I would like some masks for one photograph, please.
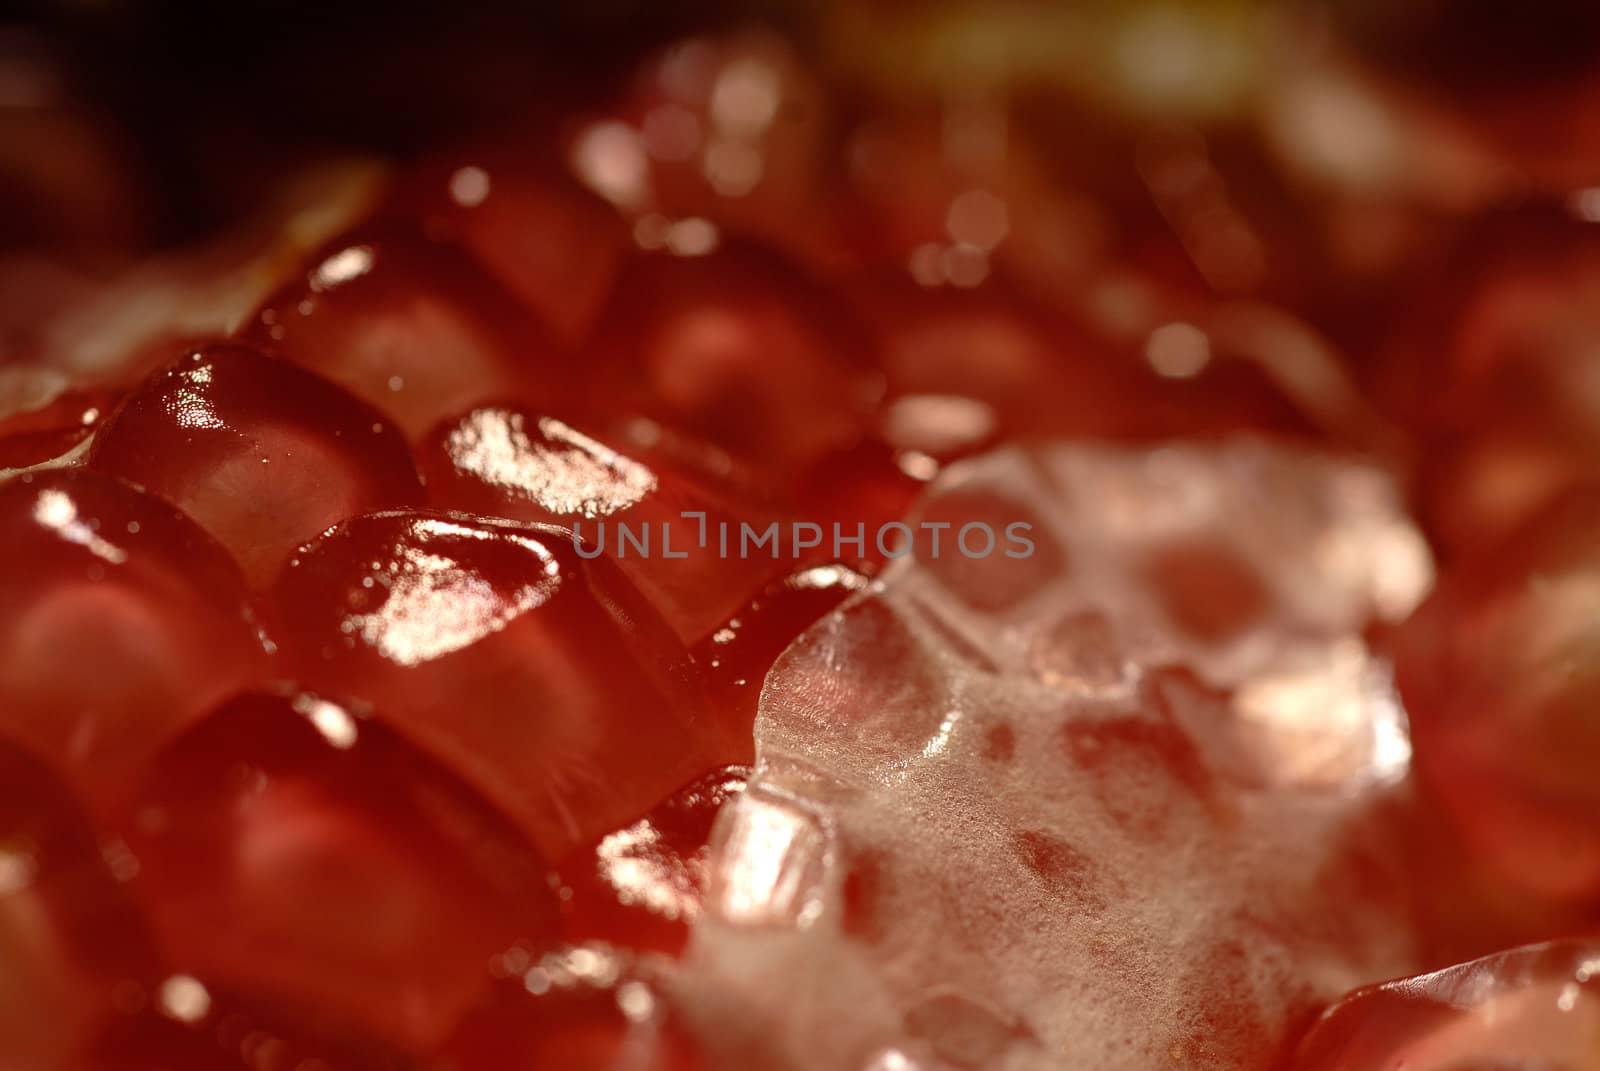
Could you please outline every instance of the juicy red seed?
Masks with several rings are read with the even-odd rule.
[[[1591,938],[1565,940],[1516,948],[1429,974],[1356,990],[1329,1010],[1302,1041],[1288,1067],[1293,1071],[1367,1071],[1372,1068],[1471,1069],[1580,1067],[1593,1053],[1593,1022],[1600,1009],[1600,943]]]
[[[108,867],[94,831],[64,786],[39,760],[10,743],[0,742],[0,992],[0,1024],[7,1067],[68,1071],[79,1066],[77,1051],[114,1010],[122,991],[147,979],[156,969],[140,918]]]
[[[537,852],[482,798],[379,722],[312,695],[251,694],[234,700],[186,733],[157,757],[117,823],[139,866],[134,880],[170,961],[232,989],[304,1006],[403,1044],[426,1045],[436,1041],[481,989],[488,955],[512,940],[544,941],[555,929],[552,876]]]
[[[1557,901],[1588,902],[1600,889],[1600,793],[1592,774],[1600,755],[1600,667],[1590,655],[1600,640],[1591,594],[1600,574],[1600,555],[1593,537],[1600,520],[1600,495],[1590,489],[1563,496],[1496,543],[1481,545],[1451,565],[1429,602],[1404,625],[1397,642],[1397,678],[1410,718],[1420,776],[1466,840],[1506,879]]]
[[[345,522],[303,549],[281,579],[276,599],[289,650],[305,679],[329,691],[374,702],[393,717],[397,727],[466,776],[529,830],[552,857],[641,815],[674,786],[714,764],[718,745],[687,653],[655,611],[605,559],[582,560],[567,530],[424,514],[380,513]]]
[[[671,1013],[660,991],[635,975],[625,958],[603,946],[581,946],[538,957],[516,948],[501,957],[502,973],[509,975],[473,1013],[464,1020],[440,1053],[445,1065],[460,1071],[501,1071],[506,1068],[592,1069],[623,1067],[645,1071],[699,1071],[707,1065],[698,1045]],[[572,970],[573,956],[583,956],[597,967],[581,972]]]
[[[591,380],[590,404],[598,411],[640,411],[782,472],[793,472],[824,454],[853,443],[865,429],[882,389],[879,375],[870,368],[868,341],[836,298],[774,254],[752,245],[727,244],[704,256],[680,257],[662,253],[638,255],[622,273],[603,319],[597,348],[602,363]]]
[[[976,291],[926,290],[898,280],[890,285],[866,290],[861,305],[877,336],[893,414],[903,401],[926,397],[963,400],[969,409],[958,419],[979,442],[997,433],[1010,437],[1044,434],[1105,434],[1125,418],[1128,401],[1116,367],[1116,358],[1071,325],[1050,317],[995,286]]]
[[[867,577],[843,564],[803,567],[763,589],[717,631],[694,649],[695,658],[707,675],[711,701],[731,741],[740,741],[746,750],[750,749],[757,704],[766,674],[781,653],[806,629],[867,584]]]
[[[722,554],[717,533],[726,525],[736,533],[741,519],[762,527],[752,506],[740,514],[678,472],[618,452],[563,422],[517,406],[480,407],[440,431],[423,458],[436,504],[487,515],[570,527],[619,566],[657,606],[685,643],[704,637],[778,569],[770,557]],[[702,521],[685,513],[703,514],[706,538],[702,546]]]
[[[614,945],[677,954],[687,937],[688,927],[698,913],[703,895],[712,825],[724,801],[743,790],[751,772],[747,766],[729,766],[711,773],[672,794],[636,823],[608,834],[597,843],[574,852],[561,865],[562,880],[571,891],[563,931],[570,942],[604,941]]]
[[[22,476],[0,486],[0,559],[18,565],[0,574],[0,730],[58,762],[94,802],[112,798],[146,755],[225,695],[248,684],[261,670],[262,652],[237,567],[205,533],[169,505],[107,475],[83,470],[59,470]]]
[[[0,469],[28,467],[61,456],[74,448],[95,431],[116,400],[110,391],[89,390],[68,392],[44,406],[0,419]]]
[[[409,437],[420,436],[439,421],[487,398],[512,397],[546,403],[566,393],[560,384],[571,372],[548,331],[465,252],[445,242],[430,240],[398,226],[358,230],[330,244],[313,257],[305,278],[284,288],[265,303],[250,330],[251,336],[271,350],[317,371],[389,415]]]
[[[387,206],[398,218],[415,217],[428,235],[461,244],[475,255],[496,279],[571,341],[582,339],[593,325],[613,281],[628,244],[627,226],[614,210],[538,152],[495,150],[459,152],[434,160],[401,179]]]
[[[377,509],[417,503],[423,492],[403,438],[383,414],[305,370],[239,345],[214,345],[189,353],[138,388],[97,433],[89,465],[131,481],[179,506],[231,550],[253,587],[269,584],[294,548],[342,519]]]

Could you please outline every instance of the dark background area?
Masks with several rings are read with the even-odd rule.
[[[0,16],[0,121],[8,71],[46,69],[62,103],[109,128],[141,191],[139,246],[178,245],[240,216],[283,173],[305,161],[355,151],[402,157],[515,120],[521,131],[602,98],[643,52],[686,33],[756,23],[774,26],[806,51],[831,4],[819,0],[707,0],[691,3],[625,0],[460,4],[257,0],[205,5],[162,0],[31,0]],[[1492,99],[1505,88],[1570,79],[1600,58],[1600,3],[1553,0],[1510,5],[1491,0],[1319,0],[1334,29],[1379,65],[1472,107],[1475,98]],[[0,245],[29,235],[28,208],[0,208]],[[944,6],[908,0],[835,0],[897,10]],[[1220,6],[1257,6],[1268,0],[1212,0]],[[21,143],[10,146],[12,157],[40,151]],[[1088,9],[1125,0],[1082,0]]]
[[[42,72],[67,106],[110,121],[137,163],[155,215],[143,228],[157,246],[179,243],[212,229],[240,212],[280,172],[300,161],[339,153],[370,152],[403,157],[425,147],[462,138],[514,118],[522,127],[598,99],[643,51],[685,33],[757,21],[781,27],[796,41],[805,37],[804,20],[782,4],[717,3],[667,4],[636,0],[474,5],[355,3],[321,4],[259,0],[213,5],[105,0],[26,4],[0,20],[0,71]]]

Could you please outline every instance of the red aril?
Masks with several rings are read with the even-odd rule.
[[[767,471],[790,474],[826,453],[851,445],[863,432],[882,391],[880,375],[871,368],[868,341],[839,300],[779,256],[761,247],[722,239],[708,223],[703,246],[638,255],[624,268],[602,320],[588,403],[598,412],[640,412],[757,461]]]
[[[592,845],[573,852],[561,865],[562,880],[571,893],[565,900],[563,934],[572,942],[599,941],[630,948],[679,953],[702,904],[711,827],[723,803],[743,789],[751,771],[745,766],[729,766],[714,771],[674,792],[637,822],[610,833]]]
[[[67,391],[42,407],[14,413],[0,419],[0,469],[24,468],[57,458],[78,446],[95,431],[115,403],[115,396],[108,390]]]
[[[503,286],[527,304],[571,342],[584,338],[592,326],[629,244],[626,224],[610,205],[575,182],[539,150],[495,148],[456,151],[430,161],[402,179],[389,204],[395,215],[416,218],[428,235],[459,243],[472,252]]]
[[[552,876],[537,851],[471,789],[423,755],[384,724],[309,693],[242,695],[199,723],[156,758],[116,823],[138,866],[133,886],[150,914],[166,958],[200,978],[338,1023],[353,1024],[404,1045],[434,1043],[484,986],[489,955],[514,940],[544,941],[554,933],[555,911]]]
[[[140,919],[108,867],[95,833],[62,783],[40,761],[9,742],[0,743],[0,1029],[3,1033],[3,1066],[21,1071],[79,1071],[83,1048],[99,1023],[156,970]]]
[[[642,596],[603,557],[585,561],[568,530],[428,514],[378,513],[345,522],[303,548],[285,571],[275,593],[287,650],[303,679],[334,694],[372,702],[391,716],[397,728],[454,768],[507,811],[552,857],[638,817],[672,788],[715,764],[720,743],[704,712],[699,683],[684,648]]]
[[[563,353],[536,319],[463,250],[399,226],[371,226],[348,233],[312,256],[307,274],[266,301],[249,332],[254,340],[336,382],[389,415],[410,438],[419,436],[440,420],[486,398],[515,397],[545,402],[561,395],[560,382],[570,373]]]
[[[1600,548],[1593,538],[1600,520],[1600,496],[1590,489],[1565,494],[1495,543],[1480,545],[1449,566],[1431,600],[1406,623],[1396,641],[1397,679],[1409,712],[1420,780],[1441,804],[1466,841],[1510,882],[1559,901],[1588,902],[1600,888],[1600,797],[1591,773],[1600,756],[1600,722],[1594,701],[1600,693],[1600,670],[1591,656],[1600,635],[1591,595],[1600,577]]]
[[[517,405],[479,407],[436,432],[423,456],[435,504],[483,515],[569,527],[614,562],[651,599],[686,644],[701,639],[781,566],[769,557],[722,552],[720,534],[724,527],[732,529],[736,546],[740,521],[755,521],[759,506],[736,507],[723,495],[686,476],[680,466],[661,465],[644,450],[625,455],[564,422]]]
[[[89,466],[119,476],[179,506],[231,550],[254,588],[268,585],[294,548],[342,519],[376,509],[415,504],[424,494],[402,435],[383,414],[303,369],[239,345],[213,345],[188,353],[135,391],[96,435]]]
[[[1403,1068],[1407,1071],[1495,1071],[1502,1069],[1575,1069],[1590,1066],[1600,1034],[1600,943],[1592,939],[1571,939],[1517,948],[1427,974],[1359,989],[1328,1010],[1299,1046],[1288,1066],[1294,1071],[1369,1071],[1376,1068]]]
[[[236,564],[203,531],[173,507],[105,474],[81,470],[59,470],[25,475],[0,486],[0,558],[10,565],[0,576],[0,730],[56,761],[94,802],[108,800],[162,742],[225,695],[250,683],[262,670],[263,654]]]
[[[746,752],[750,749],[757,704],[765,677],[775,660],[800,634],[869,582],[863,574],[843,564],[804,566],[765,587],[719,629],[693,649],[696,659],[706,674],[710,699],[730,739],[740,741]]]

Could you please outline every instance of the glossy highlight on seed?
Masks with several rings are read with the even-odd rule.
[[[707,716],[702,687],[686,651],[656,611],[609,561],[580,557],[570,531],[549,526],[431,514],[380,512],[343,522],[301,549],[284,570],[274,592],[275,616],[287,658],[304,681],[333,696],[371,703],[388,713],[397,729],[477,785],[526,829],[552,858],[589,837],[640,815],[669,789],[715,763],[721,744]]]

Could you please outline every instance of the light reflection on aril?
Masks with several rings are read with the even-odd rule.
[[[128,480],[180,507],[231,551],[253,588],[267,587],[295,547],[344,517],[368,510],[416,503],[424,494],[403,438],[383,414],[306,370],[240,345],[211,345],[185,354],[138,386],[95,435],[88,466]]]
[[[449,430],[444,446],[456,470],[514,495],[525,497],[553,517],[570,516],[593,520],[628,509],[657,488],[656,476],[648,469],[553,418],[541,416],[530,430],[522,413],[500,408],[475,410]]]
[[[686,652],[656,611],[605,558],[581,559],[568,529],[393,512],[368,515],[339,524],[298,552],[273,593],[288,662],[307,683],[330,695],[372,702],[402,732],[480,788],[530,833],[552,858],[636,817],[672,789],[716,763],[719,744]]]
[[[771,559],[723,554],[719,533],[726,524],[737,534],[740,521],[756,522],[769,513],[765,506],[742,508],[731,493],[706,491],[714,474],[685,472],[693,465],[675,464],[662,450],[628,444],[634,457],[627,456],[560,420],[517,407],[497,406],[476,409],[435,433],[423,458],[435,504],[482,515],[569,526],[586,545],[585,553],[608,555],[643,590],[685,643],[697,642],[779,568]]]
[[[1456,1071],[1466,1067],[1579,1069],[1590,1065],[1600,1043],[1600,945],[1591,939],[1572,939],[1518,948],[1427,974],[1358,990],[1327,1011],[1301,1044],[1288,1066],[1294,1071],[1366,1071],[1379,1067],[1402,1067],[1410,1071]]]
[[[504,537],[531,553],[529,579],[508,592],[498,591],[484,579],[458,566],[454,558],[422,550],[435,540],[491,538],[474,529],[442,521],[419,521],[410,534],[421,546],[396,546],[386,567],[373,575],[374,584],[382,588],[371,611],[352,614],[339,624],[341,632],[358,634],[365,643],[399,666],[414,666],[457,651],[507,627],[521,615],[540,606],[555,593],[563,579],[558,564],[539,542],[510,535]],[[363,588],[374,590],[364,580]]]
[[[820,818],[802,805],[768,791],[754,793],[747,790],[724,809],[716,831],[716,868],[709,891],[709,902],[719,918],[737,926],[804,928],[816,921],[823,907],[822,894],[831,846],[828,831]]]
[[[577,851],[562,864],[561,873],[571,892],[564,902],[563,932],[574,941],[602,940],[621,947],[679,952],[701,910],[707,871],[708,844],[713,823],[722,807],[741,792],[749,775],[749,768],[733,766],[715,771],[671,794],[638,822],[606,835],[591,847]]]

